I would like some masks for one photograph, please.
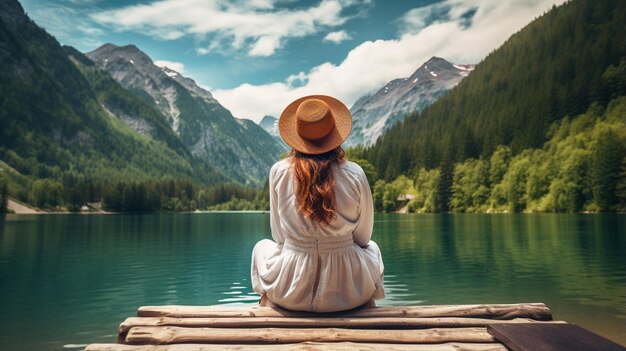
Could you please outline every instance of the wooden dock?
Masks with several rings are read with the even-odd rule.
[[[117,344],[91,344],[86,347],[85,351],[185,351],[224,350],[402,350],[487,351],[525,350],[523,341],[515,340],[516,329],[502,327],[533,326],[522,331],[537,331],[547,326],[553,334],[559,326],[577,327],[561,321],[553,321],[551,311],[542,303],[521,304],[410,306],[367,307],[338,313],[316,313],[296,312],[270,307],[246,306],[145,306],[138,309],[137,317],[128,318],[120,324]],[[592,336],[594,342],[606,342],[601,350],[626,350],[620,346],[578,327]],[[564,350],[567,348],[543,348],[534,343],[535,350]]]

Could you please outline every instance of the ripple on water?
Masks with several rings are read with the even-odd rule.
[[[192,214],[177,214],[94,216],[28,216],[0,222],[0,328],[3,332],[0,349],[70,349],[66,345],[81,345],[93,342],[115,342],[115,335],[110,335],[124,318],[135,314],[138,306],[170,304],[201,305],[254,305],[260,298],[250,286],[250,255],[255,243],[269,235],[269,216],[257,214]],[[544,302],[552,309],[555,316],[581,325],[624,344],[626,339],[623,329],[626,315],[626,215],[382,215],[377,214],[373,238],[381,249],[385,265],[385,299],[377,301],[377,305],[407,305],[481,303]]]

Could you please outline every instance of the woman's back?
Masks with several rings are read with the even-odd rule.
[[[334,194],[336,203],[335,217],[327,224],[321,224],[303,216],[298,210],[294,187],[293,164],[289,158],[277,162],[270,171],[270,209],[272,236],[275,242],[264,240],[258,243],[253,252],[252,277],[254,290],[267,296],[273,302],[287,309],[323,312],[339,311],[360,306],[373,298],[382,298],[384,294],[382,278],[384,268],[378,246],[370,240],[373,222],[373,211],[370,188],[363,170],[355,163],[346,161],[333,165],[332,171],[335,178]]]
[[[283,140],[293,149],[289,157],[274,164],[270,171],[269,183],[271,232],[274,240],[264,239],[255,246],[252,256],[251,277],[254,290],[263,296],[262,301],[268,300],[286,309],[323,312],[339,311],[353,308],[384,296],[383,283],[383,263],[379,247],[370,240],[373,226],[373,207],[371,191],[363,170],[355,163],[343,160],[345,153],[340,147],[351,131],[352,119],[349,109],[340,101],[332,97],[323,95],[312,95],[297,99],[286,107],[279,120],[279,131]]]
[[[298,210],[298,206],[295,191],[292,161],[288,158],[275,163],[270,172],[270,191],[274,191],[274,194],[270,193],[270,202],[276,202],[276,211],[272,212],[272,232],[275,239],[282,240],[275,235],[284,237],[289,236],[296,240],[303,240],[307,237],[311,237],[315,232],[306,229],[319,229],[319,234],[326,236],[337,236],[351,234],[356,236],[355,240],[360,246],[365,246],[371,237],[373,222],[373,207],[371,193],[365,174],[359,165],[350,161],[344,161],[338,164],[333,164],[332,169],[335,180],[334,192],[336,207],[335,211],[336,217],[326,225],[321,225],[310,219],[303,216]]]

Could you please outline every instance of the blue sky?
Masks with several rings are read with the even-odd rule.
[[[64,44],[71,45],[84,52],[90,51],[107,42],[119,45],[134,44],[160,64],[179,71],[207,89],[237,117],[250,118],[257,121],[265,114],[276,115],[292,100],[303,95],[317,93],[337,96],[349,106],[362,95],[380,87],[390,80],[408,76],[431,56],[439,56],[456,63],[477,63],[516,31],[561,0],[424,0],[402,1],[364,0],[326,0],[318,1],[268,0],[233,1],[217,0],[20,0],[29,16]]]

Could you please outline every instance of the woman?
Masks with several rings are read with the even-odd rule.
[[[344,152],[340,146],[351,132],[352,118],[348,108],[337,99],[320,94],[300,98],[289,104],[280,117],[279,130],[282,138],[292,149],[290,156],[272,165],[269,178],[270,204],[270,222],[273,241],[265,239],[257,243],[253,251],[251,272],[253,289],[262,295],[261,305],[274,304],[290,310],[329,312],[350,309],[384,297],[382,256],[378,247],[371,239],[373,223],[373,205],[371,191],[365,174],[359,165],[344,159]]]

